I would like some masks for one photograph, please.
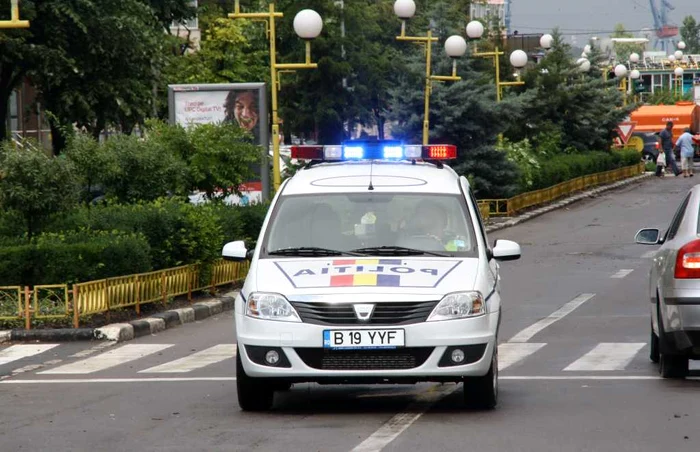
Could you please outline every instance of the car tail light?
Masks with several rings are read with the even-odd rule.
[[[658,150],[660,149],[660,145],[657,141],[655,144],[655,149]]]
[[[695,240],[683,246],[678,252],[676,259],[675,273],[674,276],[677,279],[700,279],[700,240]]]

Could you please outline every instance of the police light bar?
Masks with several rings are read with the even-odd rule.
[[[356,143],[348,143],[341,145],[299,145],[291,146],[291,158],[299,160],[334,161],[373,160],[451,160],[457,158],[457,150],[455,145],[406,145],[396,142],[386,142]]]

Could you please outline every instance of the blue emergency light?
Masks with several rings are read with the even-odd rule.
[[[456,146],[439,144],[427,145],[405,145],[397,141],[372,141],[368,142],[350,142],[339,145],[296,145],[291,147],[291,158],[299,160],[332,161],[373,160],[449,160],[457,158]]]

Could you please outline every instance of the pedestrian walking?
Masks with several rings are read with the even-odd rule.
[[[681,161],[681,165],[683,173],[683,177],[693,177],[693,161],[694,153],[693,138],[690,128],[685,128],[683,133],[676,142],[676,147],[680,149]]]
[[[671,120],[666,124],[666,128],[659,133],[659,136],[661,140],[661,145],[665,155],[666,165],[667,167],[670,166],[676,176],[680,176],[681,172],[678,168],[673,151],[673,136],[672,132],[674,124]]]
[[[656,162],[656,171],[655,175],[658,177],[663,177],[666,164],[665,153],[663,152],[659,152]]]

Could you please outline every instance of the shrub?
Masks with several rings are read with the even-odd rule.
[[[159,269],[203,262],[210,262],[220,256],[221,247],[224,240],[221,228],[213,207],[209,205],[196,206],[174,198],[128,205],[120,204],[91,206],[78,208],[67,215],[57,217],[51,227],[51,231],[74,230],[84,228],[92,230],[134,232],[143,234],[150,246],[151,260],[154,268]]]
[[[87,231],[83,230],[66,233],[45,233],[38,236],[30,243],[14,240],[4,239],[0,247],[0,285],[68,284],[144,272],[151,270],[149,246],[145,238],[139,234],[109,231]]]
[[[213,208],[223,233],[224,243],[236,240],[241,240],[245,241],[247,249],[252,249],[256,246],[258,238],[270,204],[257,204],[246,206],[229,206],[221,204],[214,204]]]
[[[0,146],[0,205],[2,209],[13,210],[20,215],[29,239],[40,230],[44,222],[51,214],[68,208],[77,202],[77,186],[75,182],[75,174],[72,164],[64,158],[49,156],[30,141],[23,141],[17,148],[8,142]]]

